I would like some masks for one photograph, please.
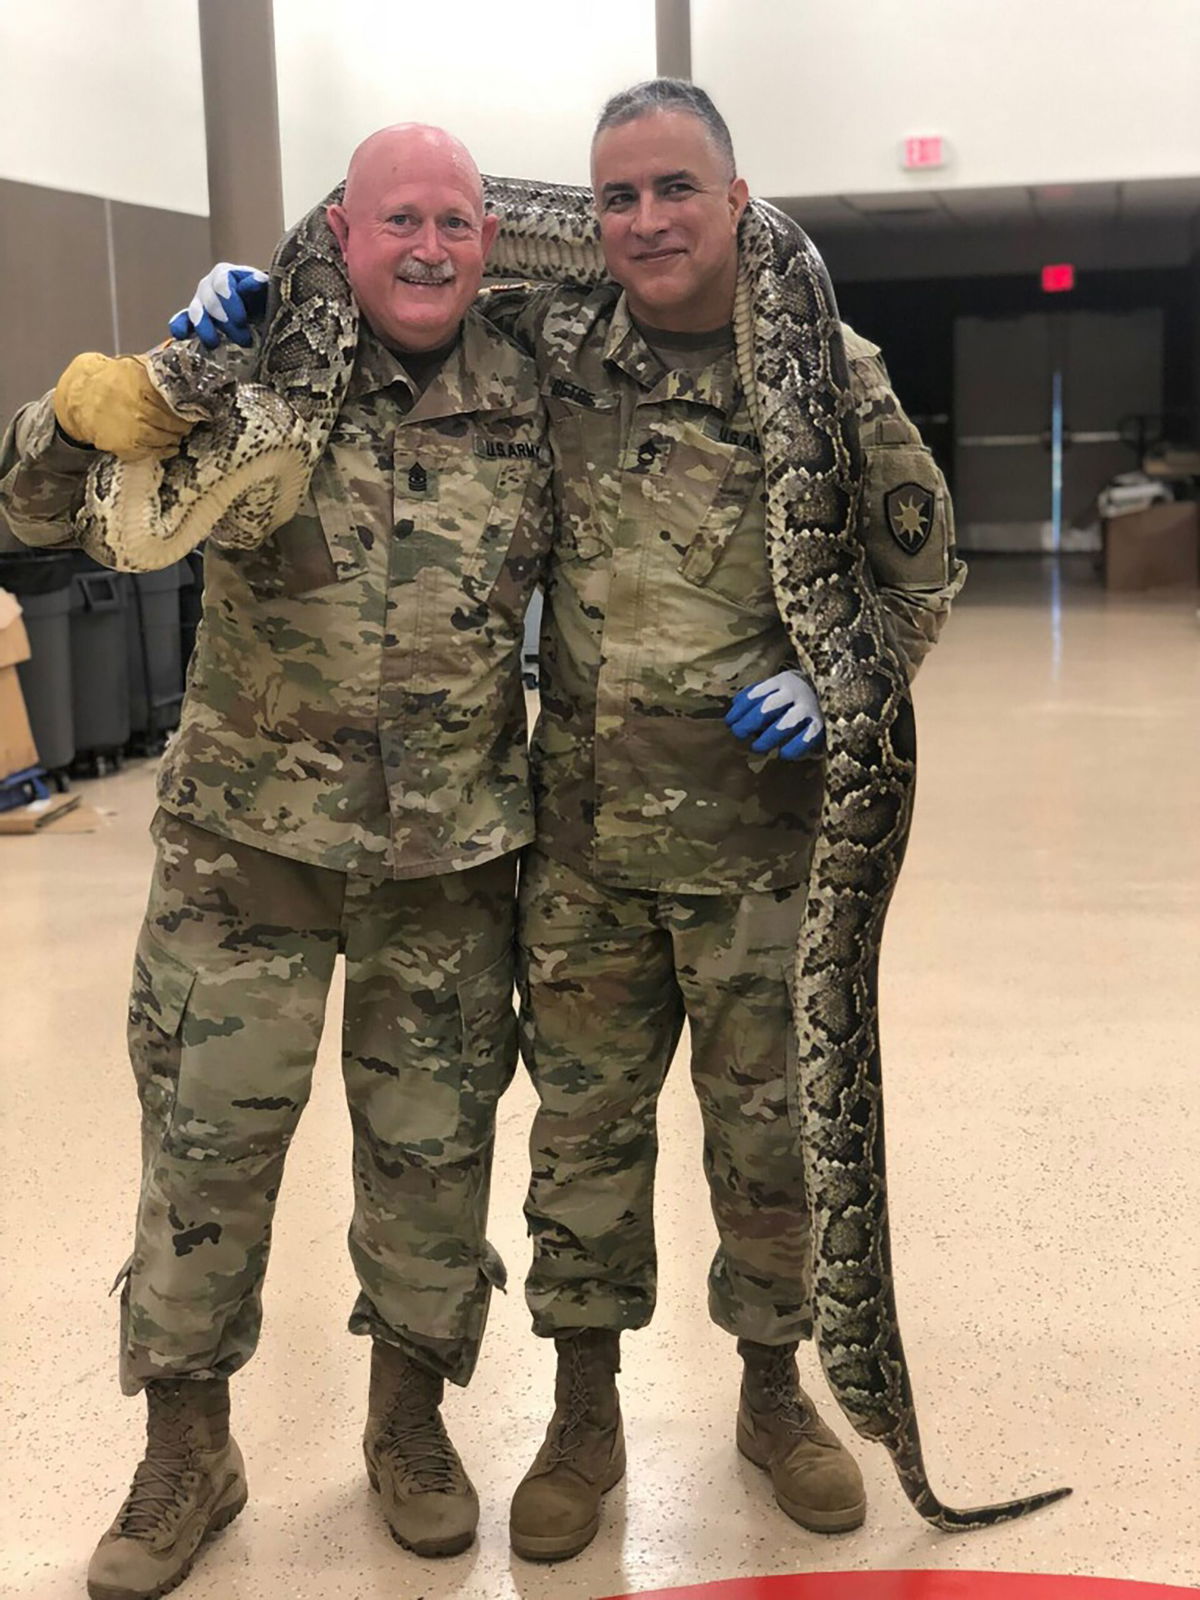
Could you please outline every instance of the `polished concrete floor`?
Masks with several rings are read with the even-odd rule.
[[[252,1480],[249,1509],[208,1551],[182,1593],[199,1600],[585,1599],[752,1574],[929,1568],[1100,1575],[1182,1585],[1200,1581],[1200,1157],[1200,628],[1186,596],[1104,596],[1086,568],[980,561],[948,632],[917,683],[923,771],[913,841],[887,930],[882,993],[898,1296],[933,1478],[960,1505],[1067,1482],[1075,1497],[1020,1523],[966,1536],[937,1535],[912,1513],[880,1448],[859,1445],[872,1504],[862,1532],[829,1539],[803,1533],[774,1508],[765,1480],[732,1447],[738,1369],[731,1342],[706,1321],[703,1267],[714,1240],[699,1167],[699,1125],[684,1072],[674,1072],[663,1097],[659,1211],[662,1303],[651,1329],[627,1338],[622,1386],[629,1441],[629,1478],[608,1500],[601,1536],[572,1564],[539,1570],[513,1559],[506,1544],[507,1497],[536,1449],[549,1409],[553,1352],[531,1337],[518,1286],[527,1256],[520,1210],[531,1093],[520,1081],[504,1102],[491,1227],[516,1286],[496,1302],[480,1368],[470,1390],[451,1395],[447,1417],[484,1501],[480,1541],[465,1557],[422,1564],[391,1543],[365,1484],[359,1450],[368,1350],[343,1331],[353,1283],[343,1244],[350,1203],[347,1123],[339,1092],[336,1009],[281,1199],[260,1354],[235,1383],[237,1430]],[[123,1049],[123,994],[147,881],[153,770],[146,763],[86,788],[107,817],[102,833],[0,840],[2,897],[3,1455],[0,1595],[53,1600],[80,1594],[88,1551],[119,1502],[137,1455],[142,1413],[114,1384],[115,1306],[105,1293],[127,1251],[136,1180],[136,1106]]]

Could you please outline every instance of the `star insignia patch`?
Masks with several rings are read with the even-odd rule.
[[[884,508],[889,530],[896,541],[907,554],[914,555],[925,545],[932,529],[934,518],[934,492],[914,482],[906,482],[892,489],[884,498]]]

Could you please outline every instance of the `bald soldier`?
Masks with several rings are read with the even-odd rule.
[[[353,1130],[354,1213],[348,1242],[360,1288],[349,1326],[374,1340],[365,1446],[368,1471],[396,1540],[422,1555],[452,1555],[473,1540],[478,1500],[438,1414],[445,1379],[466,1385],[476,1363],[489,1297],[504,1268],[484,1236],[496,1105],[514,1070],[513,922],[516,852],[533,837],[519,658],[523,617],[546,548],[549,459],[533,363],[472,309],[496,224],[483,216],[479,175],[466,148],[438,129],[406,125],[377,132],[352,157],[343,203],[327,212],[362,316],[358,355],[345,401],[299,514],[256,551],[207,550],[205,607],[179,730],[158,778],[157,861],[137,953],[129,1022],[130,1052],[143,1112],[143,1175],[133,1253],[121,1274],[121,1387],[147,1395],[147,1448],[128,1497],[92,1558],[87,1586],[94,1600],[147,1600],[185,1576],[204,1537],[236,1516],[248,1496],[242,1460],[229,1430],[229,1380],[255,1351],[273,1213],[289,1144],[307,1097],[336,955],[345,955],[344,1077]],[[2,442],[0,492],[11,526],[32,545],[65,545],[95,449],[131,458],[168,447],[190,428],[157,395],[142,357],[75,359],[52,392],[19,413]],[[252,377],[255,350],[220,355]]]

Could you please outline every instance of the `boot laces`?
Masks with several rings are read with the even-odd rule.
[[[463,1486],[461,1463],[446,1431],[439,1412],[417,1375],[408,1375],[398,1390],[390,1413],[380,1432],[377,1448],[401,1469],[404,1477],[413,1483],[417,1492],[455,1492]]]
[[[563,1350],[563,1368],[567,1379],[564,1399],[557,1413],[557,1425],[551,1439],[547,1467],[569,1463],[590,1420],[592,1393],[588,1378],[588,1371],[580,1341],[572,1338],[559,1347]]]
[[[801,1394],[792,1355],[779,1353],[771,1356],[757,1376],[765,1407],[777,1417],[779,1421],[801,1431],[811,1425],[815,1415]]]
[[[143,1541],[153,1537],[171,1522],[186,1500],[185,1477],[194,1465],[194,1454],[186,1425],[177,1406],[158,1409],[148,1433],[146,1454],[136,1469],[129,1492],[118,1515],[118,1530],[121,1536]]]

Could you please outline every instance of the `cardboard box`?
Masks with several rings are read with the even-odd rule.
[[[30,648],[19,604],[7,591],[0,590],[0,780],[38,764],[38,757],[26,711],[17,671],[17,664],[29,658]]]
[[[1160,504],[1107,520],[1104,525],[1104,559],[1105,587],[1114,590],[1139,590],[1163,587],[1194,589],[1200,579],[1200,503],[1178,502],[1170,504]]]
[[[81,808],[79,794],[68,793],[53,795],[7,811],[0,811],[0,835],[33,834],[64,817],[79,817],[84,826],[80,828],[67,828],[60,823],[55,832],[78,831],[93,831],[99,824],[99,816],[88,808]],[[84,817],[79,814],[85,810],[91,814]]]

